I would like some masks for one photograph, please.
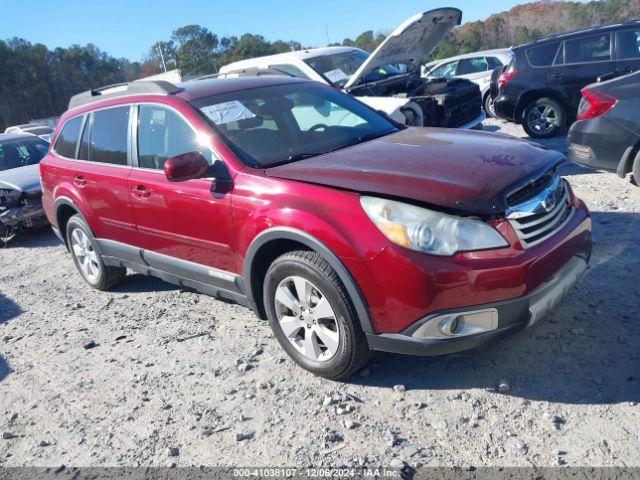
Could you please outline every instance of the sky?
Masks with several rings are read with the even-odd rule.
[[[348,37],[354,38],[365,30],[389,32],[413,14],[444,6],[458,7],[463,11],[463,22],[485,19],[493,13],[501,12],[523,2],[519,0],[393,0],[389,1],[369,0],[261,0],[88,0],[1,0],[2,24],[0,28],[0,38],[21,37],[33,43],[42,43],[50,48],[91,43],[113,56],[139,60],[156,41],[169,39],[172,31],[178,27],[194,23],[208,28],[220,37],[250,33],[260,34],[269,40],[296,40],[309,47],[327,45],[327,36],[331,42],[339,42]]]

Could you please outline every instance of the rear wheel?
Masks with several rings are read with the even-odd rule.
[[[550,98],[544,97],[531,102],[524,110],[522,120],[522,125],[525,131],[530,137],[540,139],[552,138],[560,133],[564,127],[566,116],[564,107],[556,101]]]
[[[484,101],[484,109],[487,116],[492,118],[496,118],[495,108],[494,101],[490,93],[488,93]]]
[[[96,247],[96,242],[92,235],[90,230],[80,215],[73,215],[67,223],[66,232],[66,237],[71,255],[78,270],[88,284],[97,289],[102,290],[107,290],[121,281],[126,274],[126,269],[122,267],[114,267],[105,265]]]
[[[345,288],[335,272],[317,253],[308,251],[295,251],[283,255],[275,260],[268,270],[264,281],[264,302],[271,327],[280,345],[294,361],[307,370],[322,377],[336,379],[350,375],[366,364],[371,357],[367,342]]]

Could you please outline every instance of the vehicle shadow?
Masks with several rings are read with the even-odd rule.
[[[110,290],[111,292],[126,293],[138,293],[180,290],[181,287],[164,281],[158,278],[140,274],[128,274],[122,282]]]
[[[38,248],[49,247],[59,245],[63,245],[53,232],[49,226],[29,230],[20,231],[16,237],[5,245],[0,243],[0,248]]]
[[[2,325],[11,319],[16,317],[22,313],[21,307],[10,299],[0,292],[0,326]],[[5,359],[0,354],[0,382],[2,381],[11,373],[11,369]],[[10,338],[5,338],[4,335],[0,335],[0,344],[10,340]]]
[[[379,353],[370,366],[371,375],[365,377],[353,376],[347,382],[391,388],[395,384],[404,384],[408,390],[471,389],[495,390],[499,382],[506,381],[511,388],[503,394],[534,400],[579,404],[603,404],[640,401],[640,316],[637,311],[640,292],[637,276],[640,271],[640,214],[595,212],[593,216],[594,232],[594,249],[590,267],[581,281],[553,311],[534,326],[516,335],[479,349],[442,357],[414,357]]]
[[[21,314],[22,310],[20,306],[0,292],[0,325],[4,324],[9,320]]]

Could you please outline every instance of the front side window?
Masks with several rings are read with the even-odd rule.
[[[145,104],[139,106],[137,138],[138,166],[142,168],[155,169],[161,169],[168,158],[181,154],[200,150],[195,132],[185,120],[173,110],[163,106]]]
[[[618,33],[618,47],[621,59],[640,59],[640,30],[626,30]]]
[[[564,50],[564,64],[591,62],[603,61],[607,61],[611,59],[611,44],[610,33],[596,35],[583,38],[579,38],[565,41]]]
[[[263,168],[316,156],[398,131],[397,126],[375,111],[351,97],[317,83],[300,83],[291,83],[222,94],[192,101],[193,105],[206,116],[219,134],[243,161],[251,166]]]
[[[540,67],[551,66],[554,61],[560,45],[560,42],[554,42],[530,48],[526,52],[526,54],[530,64],[535,67]]]
[[[118,165],[127,165],[127,144],[130,107],[125,105],[124,107],[117,107],[94,111],[91,115],[91,127],[89,157],[92,162],[108,163]]]
[[[8,140],[0,142],[0,171],[36,164],[46,155],[49,147],[48,143],[38,138],[17,138],[19,139]]]
[[[80,133],[80,130],[82,122],[82,117],[79,116],[71,119],[66,122],[58,136],[57,140],[55,144],[54,151],[61,156],[68,158],[75,158],[76,147]]]
[[[474,58],[464,59],[460,61],[457,72],[458,75],[464,75],[476,73],[483,72],[488,70],[488,65],[486,59],[483,57],[476,57]]]

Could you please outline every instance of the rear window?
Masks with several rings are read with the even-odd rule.
[[[67,158],[74,158],[82,121],[82,117],[76,117],[67,121],[63,127],[59,135],[55,145],[54,150],[57,154]]]
[[[526,50],[526,54],[529,62],[532,66],[539,67],[551,66],[554,60],[561,42],[554,42],[546,44],[530,48],[531,49]]]
[[[111,163],[109,164],[123,165],[127,165],[127,152],[128,126],[130,107],[117,107],[94,111],[92,116],[90,150],[89,157],[92,162]]]

